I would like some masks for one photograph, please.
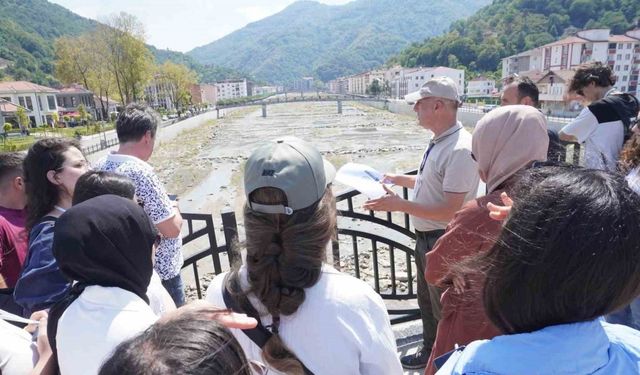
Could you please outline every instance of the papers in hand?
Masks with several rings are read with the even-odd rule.
[[[359,191],[370,199],[376,199],[383,196],[387,193],[382,186],[381,182],[383,175],[376,170],[366,165],[354,163],[347,163],[338,170],[335,179],[336,181],[353,188]]]
[[[39,322],[34,320],[28,319],[22,317],[8,312],[3,310],[0,310],[0,319],[2,319],[6,321],[11,321],[19,323],[32,324],[38,324]]]

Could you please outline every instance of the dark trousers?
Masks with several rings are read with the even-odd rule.
[[[186,298],[184,290],[183,282],[180,273],[178,275],[170,279],[162,280],[162,284],[169,294],[175,303],[176,307],[179,307],[185,304],[185,300]]]
[[[444,230],[438,230],[423,232],[416,230],[416,237],[415,260],[417,272],[417,299],[421,314],[423,329],[423,344],[426,349],[431,349],[435,341],[438,323],[441,317],[441,311],[440,296],[443,290],[427,283],[424,276],[426,265],[426,254],[432,250],[437,240],[444,234]]]

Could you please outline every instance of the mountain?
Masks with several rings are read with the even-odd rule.
[[[92,30],[97,26],[98,22],[80,16],[59,5],[51,3],[45,0],[0,0],[0,59],[10,60],[10,65],[5,69],[0,69],[0,81],[4,78],[30,81],[41,85],[56,86],[60,83],[54,78],[54,42],[56,38],[63,36],[76,36]],[[212,82],[218,80],[245,76],[243,72],[212,65],[202,65],[183,53],[167,50],[161,50],[152,46],[148,46],[155,57],[156,62],[160,64],[167,60],[186,65],[197,73],[202,82]]]
[[[357,0],[341,6],[331,6],[312,1],[298,1],[276,14],[248,25],[214,42],[187,52],[199,63],[209,63],[246,71],[263,80],[281,83],[287,83],[303,76],[311,75],[326,81],[341,75],[350,74],[379,66],[411,42],[422,40],[427,37],[438,35],[447,29],[451,21],[472,15],[476,10],[490,2],[490,0]]]
[[[44,0],[0,0],[0,57],[12,62],[11,66],[7,68],[4,74],[9,75],[18,80],[29,80],[44,85],[56,83],[53,77],[53,58],[54,54],[53,41],[60,36],[71,35],[77,35],[93,29],[97,23],[91,20],[79,16],[60,6]]]
[[[449,33],[413,44],[391,59],[389,63],[399,63],[406,67],[442,65],[454,67],[464,66],[473,72],[495,72],[502,58],[546,44],[584,28],[610,28],[613,34],[621,34],[633,27],[640,14],[640,0],[494,0],[492,4],[481,9],[474,16],[452,23]]]

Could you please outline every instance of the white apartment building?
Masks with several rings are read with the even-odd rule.
[[[24,108],[29,116],[32,127],[52,124],[52,115],[58,111],[58,106],[56,96],[60,91],[48,87],[42,86],[26,81],[16,81],[12,82],[0,82],[0,99],[13,104],[14,106],[5,105],[5,107],[9,107],[17,109],[16,105]],[[12,118],[11,114],[7,111],[4,116],[6,121]]]
[[[217,100],[224,100],[237,98],[244,97],[248,96],[248,84],[246,79],[236,80],[226,80],[216,83],[215,85],[217,89]]]
[[[162,108],[170,112],[176,111],[172,95],[172,83],[164,79],[157,74],[152,81],[145,87],[144,94],[146,103],[151,107],[157,110]]]
[[[491,96],[496,93],[496,84],[495,80],[490,79],[483,76],[479,76],[469,81],[467,88],[467,97],[486,97]]]
[[[433,78],[440,77],[449,77],[455,82],[458,87],[458,94],[463,96],[465,84],[465,74],[464,70],[445,67],[421,67],[419,68],[411,68],[393,71],[394,78],[390,82],[392,97],[397,99],[401,99],[409,93],[419,90],[422,85],[427,81]]]
[[[599,61],[610,66],[617,78],[616,89],[627,93],[640,94],[638,79],[640,67],[640,29],[630,31],[623,35],[610,35],[610,29],[593,29],[580,31],[576,35],[503,59],[503,78],[514,73],[522,75],[528,71],[541,71],[545,73],[549,71],[574,70],[583,63],[594,61]]]
[[[361,73],[347,77],[348,81],[348,94],[363,95],[367,94],[367,90],[373,82],[375,80],[377,80],[381,87],[384,85],[385,71],[379,70],[374,70]]]

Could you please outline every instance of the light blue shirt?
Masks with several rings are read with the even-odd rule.
[[[436,375],[454,374],[458,375],[537,374],[595,374],[599,375],[612,374],[640,374],[640,332],[626,326],[611,324],[598,320],[586,322],[552,326],[530,333],[499,336],[491,340],[474,341],[462,351],[454,353]]]

